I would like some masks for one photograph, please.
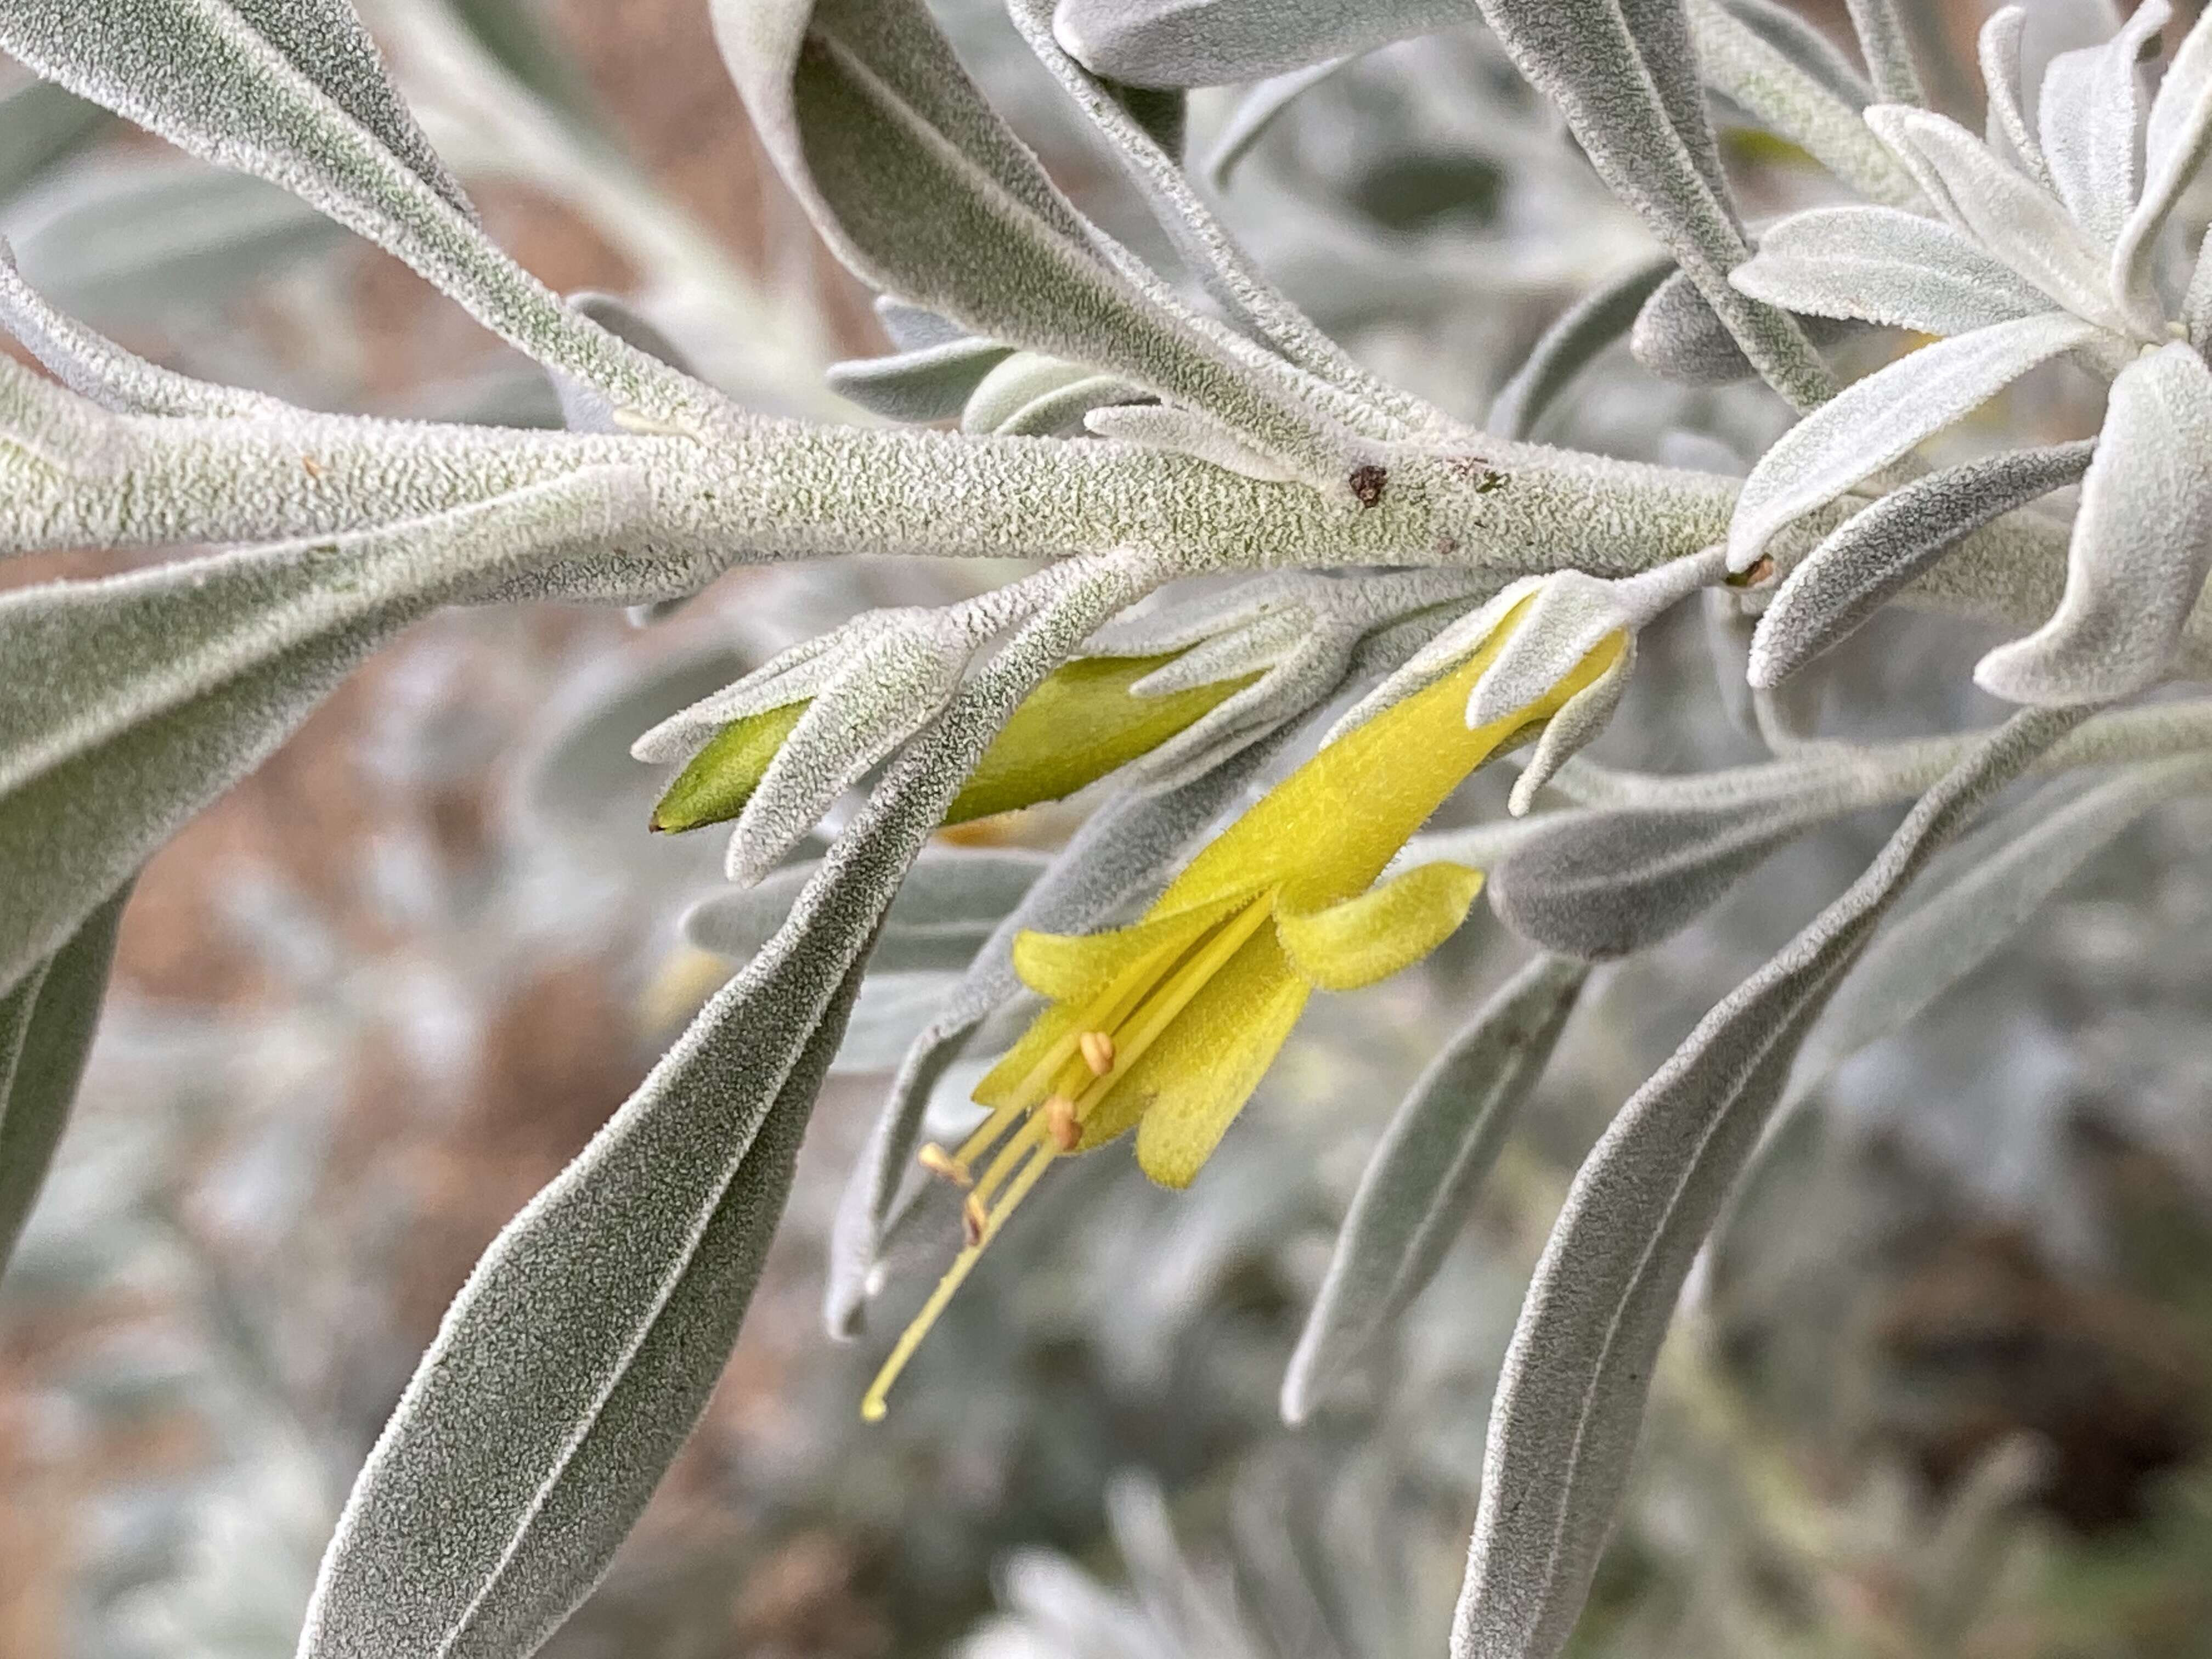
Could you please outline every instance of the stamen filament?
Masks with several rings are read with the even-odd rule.
[[[1026,1109],[1022,1105],[1011,1103],[998,1108],[965,1139],[951,1161],[960,1168],[972,1171],[975,1163],[1002,1136],[1015,1126]]]
[[[1230,920],[1133,1014],[1116,1044],[1112,1068],[1095,1079],[1075,1100],[1078,1119],[1085,1115],[1129,1071],[1209,981],[1273,915],[1273,891],[1255,899]]]
[[[860,1410],[864,1421],[878,1422],[886,1413],[888,1393],[926,1335],[1006,1220],[1059,1154],[1048,1146],[1042,1146],[1013,1181],[1002,1201],[990,1214],[980,1238],[960,1252],[914,1321],[906,1328],[864,1397]]]

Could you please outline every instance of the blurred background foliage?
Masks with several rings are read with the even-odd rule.
[[[117,989],[60,1165],[0,1296],[0,1652],[14,1659],[282,1659],[340,1496],[454,1290],[496,1227],[581,1144],[731,964],[684,943],[678,919],[719,884],[719,845],[643,832],[659,780],[625,753],[635,732],[769,652],[870,605],[942,600],[1005,573],[867,560],[741,573],[650,629],[577,609],[453,612],[415,629],[149,867],[125,922]],[[882,975],[817,1118],[785,1230],[716,1402],[599,1593],[547,1650],[567,1659],[792,1655],[1378,1659],[1441,1651],[1473,1504],[1487,1395],[1524,1279],[1580,1153],[1700,1012],[1848,880],[1889,824],[1876,813],[1792,849],[1665,954],[1602,973],[1446,1267],[1387,1351],[1295,1433],[1276,1414],[1283,1367],[1387,1107],[1522,951],[1485,914],[1419,972],[1317,1008],[1190,1195],[1152,1189],[1119,1152],[1085,1162],[1019,1219],[926,1349],[887,1424],[860,1429],[860,1389],[929,1272],[891,1287],[862,1342],[832,1346],[816,1312],[828,1221],[897,1046],[941,978]],[[1574,1650],[1580,1656],[2153,1656],[2212,1653],[2212,1048],[2203,1039],[2212,969],[2212,808],[2154,814],[2083,871],[2015,949],[1948,994],[1911,1034],[1852,1062],[1788,1122],[1708,1261],[1662,1367],[1636,1496]],[[705,369],[766,407],[865,419],[821,388],[829,362],[883,349],[872,313],[761,165],[695,0],[388,0],[366,8],[497,236],[555,287],[632,293]],[[1474,31],[1376,53],[1291,104],[1225,182],[1228,217],[1297,299],[1378,370],[1474,418],[1561,307],[1643,254],[1643,239],[1487,41]],[[44,136],[0,157],[0,229],[53,301],[164,362],[324,408],[551,424],[544,382],[404,270],[266,185],[207,170],[18,78],[0,78],[0,131]],[[1599,757],[1655,771],[1723,765],[1763,752],[1729,619],[1687,614],[1661,629]],[[1662,386],[1619,355],[1587,381],[1549,435],[1614,453],[1739,471],[1784,418],[1762,393]],[[1819,677],[1819,731],[1889,736],[1964,723],[1977,641],[1901,618],[1871,626]],[[963,52],[1075,195],[1139,246],[1150,228],[988,0],[944,0]],[[2056,369],[1978,418],[2048,441],[2092,428],[2094,401]],[[1772,140],[1733,132],[1729,152],[1754,212],[1809,199],[1822,177]],[[1082,801],[959,831],[968,842],[1056,845]],[[1979,12],[1962,0],[1917,11],[1948,88]],[[18,562],[9,582],[119,568],[76,557]],[[1468,821],[1502,812],[1504,785],[1486,779],[1446,810]],[[1198,99],[1190,149],[1202,156],[1231,106]]]

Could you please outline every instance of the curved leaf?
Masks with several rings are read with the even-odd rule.
[[[2082,718],[2085,710],[2037,710],[2018,715],[1922,798],[1866,872],[1769,963],[1707,1014],[1672,1058],[1627,1103],[1579,1170],[1528,1291],[1492,1405],[1479,1512],[1451,1644],[1455,1659],[1550,1659],[1567,1643],[1626,1485],[1646,1391],[1679,1292],[1701,1243],[1781,1093],[1798,1044],[1893,898],[1971,815]]]
[[[25,874],[22,890],[0,916],[0,986],[8,985],[62,942],[189,817],[263,760],[353,667],[416,617],[562,550],[605,538],[650,505],[641,477],[627,469],[596,468],[434,517],[331,540],[240,550],[100,581],[19,588],[0,599],[0,864]]]
[[[27,973],[0,1000],[0,1271],[3,1271],[46,1176],[70,1110],[106,993],[119,920],[131,890],[127,884],[92,912],[57,952]]]
[[[2004,452],[1927,475],[1899,488],[1845,521],[1791,571],[1757,623],[1747,674],[1749,684],[1762,690],[1778,685],[1814,658],[1833,647],[1976,528],[2079,479],[2090,464],[2094,441]]]
[[[592,1588],[690,1431],[723,1367],[779,1214],[812,1098],[837,1046],[878,921],[963,776],[1022,696],[1104,618],[1155,579],[1136,561],[1093,561],[963,690],[927,734],[900,756],[769,946],[718,994],[615,1117],[495,1241],[453,1304],[357,1481],[319,1575],[300,1652],[309,1659],[504,1659],[534,1650]]]
[[[1344,1371],[1398,1318],[1430,1281],[1466,1220],[1475,1191],[1501,1149],[1521,1105],[1540,1076],[1589,970],[1579,962],[1540,956],[1514,976],[1454,1036],[1413,1085],[1369,1162],[1339,1234],[1331,1262],[1285,1376],[1281,1404],[1285,1422],[1298,1425]]]

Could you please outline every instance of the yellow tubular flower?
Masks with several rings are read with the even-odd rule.
[[[991,1115],[956,1152],[925,1147],[924,1166],[966,1187],[967,1244],[892,1352],[863,1403],[864,1418],[880,1419],[888,1389],[931,1324],[1017,1205],[1054,1159],[1102,1145],[1134,1127],[1139,1164],[1158,1182],[1188,1186],[1273,1060],[1314,989],[1346,990],[1372,984],[1427,955],[1462,924],[1483,881],[1481,872],[1455,864],[1434,863],[1372,885],[1402,846],[1468,775],[1529,727],[1540,725],[1619,659],[1626,635],[1611,634],[1541,698],[1496,723],[1469,730],[1464,718],[1471,690],[1526,611],[1524,600],[1455,671],[1351,730],[1287,777],[1200,854],[1134,926],[1086,937],[1023,933],[1013,959],[1022,981],[1053,1003],[975,1091]]]

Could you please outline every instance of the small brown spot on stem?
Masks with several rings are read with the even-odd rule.
[[[1363,508],[1374,507],[1381,499],[1389,477],[1388,471],[1380,465],[1368,464],[1354,468],[1349,476],[1349,484],[1354,496]]]
[[[323,475],[323,468],[318,460],[311,454],[303,454],[301,459],[301,463],[303,469],[311,478],[319,480]]]
[[[1763,584],[1773,576],[1776,568],[1771,556],[1762,554],[1753,564],[1741,572],[1731,574],[1726,580],[1729,586],[1739,588],[1751,588]]]

